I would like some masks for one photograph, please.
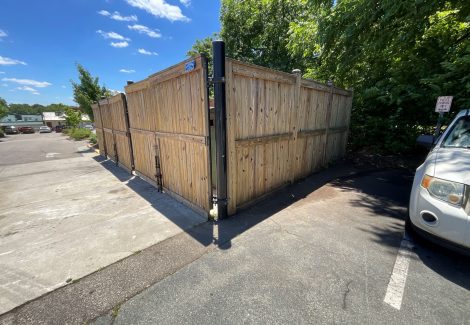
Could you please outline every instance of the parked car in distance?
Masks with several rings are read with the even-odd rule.
[[[20,132],[24,134],[28,133],[33,134],[31,133],[35,133],[35,132],[34,128],[27,126],[22,127],[18,128]]]
[[[59,125],[58,125],[54,128],[56,133],[61,133],[63,129],[63,126]]]
[[[19,134],[19,129],[14,126],[6,126],[4,130],[5,132],[5,134]]]
[[[40,126],[39,131],[39,133],[51,133],[52,131],[50,127],[46,126]]]
[[[460,111],[444,132],[438,139],[422,165],[417,168],[413,183],[410,199],[408,216],[406,221],[408,229],[450,248],[454,248],[470,256],[470,109]],[[422,142],[434,142],[430,139],[425,141],[420,137],[421,144],[426,145]]]
[[[91,131],[95,130],[94,129],[92,125],[85,125],[84,127],[85,129],[89,129]]]

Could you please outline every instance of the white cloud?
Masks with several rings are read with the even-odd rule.
[[[111,19],[119,21],[136,22],[138,19],[136,15],[126,16],[122,16],[118,11],[114,11],[112,14],[108,11],[104,10],[102,10],[98,12],[98,14],[111,18]]]
[[[123,36],[115,32],[105,32],[101,30],[97,30],[97,33],[101,35],[103,38],[107,39],[111,39],[125,41],[130,41],[130,39]]]
[[[126,73],[133,73],[136,71],[132,69],[127,70],[129,69],[120,69],[119,72]]]
[[[0,70],[0,74],[5,74],[5,72],[1,71]]]
[[[20,86],[22,87],[18,87],[15,89],[21,90],[33,92],[37,92],[37,90],[31,87],[27,86]]]
[[[128,25],[128,28],[132,30],[138,31],[141,34],[145,34],[153,38],[159,38],[162,36],[159,30],[157,29],[153,30],[146,26],[137,24],[133,24],[135,25]]]
[[[28,91],[32,93],[30,94],[39,95],[41,94],[35,89],[31,87],[27,86],[21,86],[23,87],[18,87],[14,89],[26,91]]]
[[[8,35],[4,30],[0,29],[0,38],[7,37]]]
[[[111,16],[110,18],[119,21],[125,21],[129,22],[133,21],[134,22],[138,20],[137,16],[133,15],[129,16],[121,16],[119,12],[115,11]]]
[[[190,19],[183,14],[181,10],[178,6],[168,4],[165,0],[126,0],[127,3],[132,6],[137,8],[142,9],[155,16],[159,18],[165,18],[171,21],[190,21]]]
[[[127,41],[122,41],[124,42],[112,42],[109,44],[113,47],[118,48],[124,48],[130,45],[129,44]]]
[[[184,5],[185,7],[189,7],[191,4],[191,0],[180,0],[180,3]]]
[[[146,55],[158,55],[158,53],[154,52],[148,51],[142,48],[139,48],[138,51],[138,53]]]
[[[51,83],[44,81],[37,81],[29,79],[25,79],[7,78],[3,78],[2,81],[11,82],[16,83],[21,85],[30,86],[38,88],[43,88],[52,85]]]
[[[8,84],[4,83],[1,85],[4,87],[8,87]]]
[[[110,16],[111,14],[111,13],[105,10],[100,10],[102,11],[98,11],[98,15],[99,14],[103,16]]]
[[[19,60],[13,59],[6,57],[0,56],[0,65],[15,65],[19,64],[24,65],[28,65],[24,62]]]

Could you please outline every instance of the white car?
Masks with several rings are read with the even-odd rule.
[[[39,131],[39,133],[51,133],[52,131],[50,127],[46,126],[40,126]]]
[[[409,214],[406,221],[408,228],[445,246],[455,248],[466,253],[470,253],[470,202],[469,198],[470,192],[470,108],[458,113],[452,122],[440,137],[422,165],[417,168],[410,197]]]

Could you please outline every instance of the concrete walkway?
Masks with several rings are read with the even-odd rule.
[[[32,157],[35,162],[15,163],[11,143],[0,143],[0,156],[9,158],[0,163],[0,314],[105,267],[132,254],[180,233],[207,220],[164,194],[159,193],[150,185],[124,171],[108,161],[103,161],[83,144],[66,140],[62,135],[48,134],[48,146],[41,157]],[[35,134],[16,142],[23,147],[38,141],[39,134]],[[66,147],[67,158],[60,159],[61,147]],[[20,150],[20,158],[28,160],[25,156],[28,151]],[[61,144],[55,147],[54,143]]]

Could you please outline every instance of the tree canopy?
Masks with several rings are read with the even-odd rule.
[[[1,118],[8,114],[8,106],[6,100],[0,97],[0,118]]]
[[[108,97],[111,95],[105,86],[99,86],[99,77],[92,77],[89,71],[79,64],[77,64],[77,67],[79,82],[71,81],[74,97],[74,101],[79,104],[80,108],[89,115],[93,121],[93,112],[91,107],[92,103],[98,101],[103,96]]]
[[[66,124],[69,126],[74,127],[74,128],[78,126],[81,121],[81,111],[70,108],[67,108],[65,112],[66,114]]]
[[[40,104],[32,104],[34,105],[26,104],[15,104],[13,103],[9,104],[2,98],[0,98],[0,118],[8,114],[41,114],[44,112],[54,112],[58,111],[65,112],[67,108],[72,108],[74,107],[60,103],[56,103],[44,106]]]
[[[380,0],[222,0],[221,17],[221,37],[226,42],[227,56],[288,72],[295,68],[301,69],[304,76],[322,81],[332,79],[338,86],[355,89],[350,140],[354,148],[368,147],[376,150],[392,152],[404,151],[412,147],[417,133],[422,131],[423,126],[431,126],[435,121],[434,107],[437,97],[443,95],[454,95],[453,112],[470,107],[470,2],[463,0],[437,1],[433,0]]]

